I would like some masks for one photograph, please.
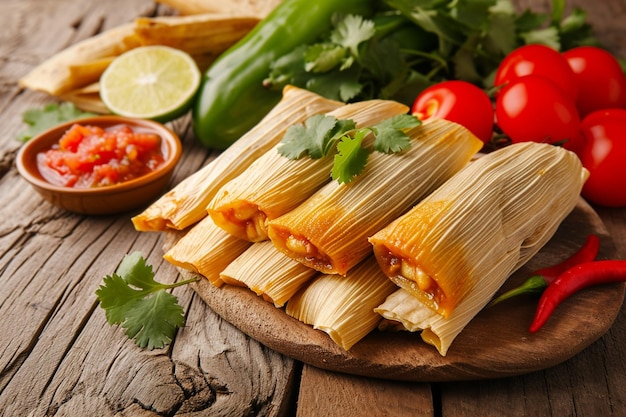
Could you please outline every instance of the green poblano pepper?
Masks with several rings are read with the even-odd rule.
[[[263,80],[267,77],[271,62],[300,45],[312,42],[331,28],[331,16],[337,12],[367,14],[372,10],[373,0],[285,0],[239,42],[225,52],[205,73],[193,110],[193,125],[196,137],[203,145],[217,149],[225,149],[261,120],[281,98],[281,92],[263,88]]]

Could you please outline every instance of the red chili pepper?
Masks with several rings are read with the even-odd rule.
[[[583,263],[593,261],[597,255],[600,245],[600,238],[596,235],[588,235],[584,244],[575,254],[558,264],[535,271],[523,284],[504,293],[489,303],[489,307],[494,305],[500,302],[518,295],[543,292],[545,288],[561,274],[573,266]]]
[[[557,306],[571,295],[582,289],[595,285],[626,281],[626,260],[603,260],[599,261],[587,262],[571,267],[560,275],[551,283],[548,286],[541,297],[532,323],[529,330],[533,333],[539,330],[548,319]]]
[[[574,255],[560,263],[553,266],[537,270],[534,274],[543,276],[545,280],[548,284],[554,280],[567,270],[576,265],[593,261],[597,255],[598,251],[599,251],[600,241],[597,235],[588,235],[584,244]]]

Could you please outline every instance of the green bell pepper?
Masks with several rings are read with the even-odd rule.
[[[193,127],[197,139],[205,146],[216,149],[225,149],[259,122],[281,98],[281,92],[269,90],[263,87],[262,83],[269,73],[271,62],[300,45],[312,42],[331,28],[331,16],[337,12],[367,15],[373,10],[373,0],[285,0],[241,40],[222,54],[204,75],[192,112]]]

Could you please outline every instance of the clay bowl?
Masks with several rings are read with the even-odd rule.
[[[95,116],[61,124],[48,130],[29,140],[18,152],[16,163],[18,171],[25,180],[46,200],[52,204],[72,212],[91,215],[104,215],[124,212],[139,208],[147,205],[162,193],[170,181],[173,171],[181,156],[182,148],[180,140],[176,134],[164,125],[153,121],[115,116]],[[37,154],[50,148],[53,144],[58,142],[62,136],[74,123],[97,126],[105,128],[120,124],[126,124],[135,129],[149,130],[159,135],[162,139],[162,150],[165,161],[159,168],[143,176],[118,184],[88,188],[76,188],[54,185],[44,179],[37,165]]]

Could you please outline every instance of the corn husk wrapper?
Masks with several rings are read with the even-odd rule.
[[[288,300],[313,277],[319,273],[297,262],[277,251],[271,242],[266,241],[252,244],[252,246],[227,266],[220,276],[225,283],[235,285],[245,285],[254,292],[279,308],[283,307]]]
[[[373,311],[383,300],[397,288],[380,270],[372,256],[365,261],[351,270],[346,277],[335,275],[322,274],[315,277],[287,303],[286,313],[304,323],[311,325],[316,329],[326,332],[336,344],[347,350],[376,328],[382,317]]]
[[[279,142],[288,126],[301,122],[315,114],[324,113],[342,106],[342,103],[327,99],[303,89],[289,86],[283,90],[282,99],[258,124],[203,168],[188,177],[149,206],[141,213],[132,218],[133,226],[140,231],[160,231],[168,228],[183,230],[207,216],[206,206],[224,184],[244,171],[258,158]]]
[[[437,120],[411,129],[405,133],[411,138],[411,147],[399,154],[388,155],[376,152],[370,155],[364,172],[349,184],[341,184],[335,181],[329,183],[292,211],[270,222],[268,228],[270,238],[279,250],[310,267],[325,273],[345,275],[347,271],[371,254],[372,248],[368,240],[370,236],[407,211],[423,198],[464,167],[483,145],[469,130],[458,124],[442,120]]]
[[[84,111],[100,114],[109,114],[110,111],[100,98],[100,87],[99,82],[95,82],[84,87],[73,90],[58,96],[60,100],[70,102],[80,109]]]
[[[227,1],[221,0],[159,0],[158,3],[164,4],[176,10],[184,15],[210,13],[231,14],[235,16],[242,15],[252,14],[261,18],[267,16],[282,0],[231,0]]]
[[[259,17],[253,14],[232,15],[228,13],[206,13],[197,15],[185,16],[138,17],[134,23],[134,32],[142,45],[164,45],[185,51],[193,57],[201,71],[206,70],[209,66],[219,55],[246,35],[260,21]]]
[[[509,146],[477,159],[425,199],[412,210],[370,238],[376,256],[384,272],[402,288],[376,310],[386,318],[401,321],[406,328],[412,331],[423,330],[422,339],[436,347],[443,356],[454,339],[473,317],[485,306],[508,277],[542,248],[554,234],[562,221],[574,208],[588,173],[574,153],[552,145],[528,142]]]
[[[98,81],[102,73],[114,58],[131,49],[141,45],[134,32],[134,23],[128,23],[109,30],[79,42],[54,55],[35,68],[17,82],[22,87],[44,92],[56,96],[81,88]]]
[[[197,226],[192,228],[165,253],[164,259],[177,267],[200,274],[212,284],[219,287],[225,283],[219,275],[226,267],[250,246],[249,242],[238,239],[227,233],[213,223],[210,217],[205,217]]]
[[[293,209],[329,181],[333,159],[332,155],[316,159],[305,157],[294,161],[278,154],[278,144],[257,160],[244,172],[221,188],[209,205],[208,210],[215,223],[237,237],[255,242],[268,240],[266,221],[273,219]],[[371,100],[349,104],[328,113],[338,119],[352,119],[358,127],[371,126],[393,116],[406,113],[409,109],[404,105],[390,100]]]
[[[259,17],[251,15],[233,16],[229,14],[204,14],[195,16],[166,16],[150,18],[143,17],[137,18],[135,22],[122,25],[76,43],[47,59],[18,81],[21,87],[44,92],[72,102],[84,110],[108,113],[106,107],[93,92],[99,93],[99,79],[103,72],[116,57],[132,49],[147,45],[167,45],[189,53],[195,60],[201,70],[206,68],[214,61],[216,57],[243,37],[258,23]],[[85,96],[85,88],[89,89],[89,97]]]

